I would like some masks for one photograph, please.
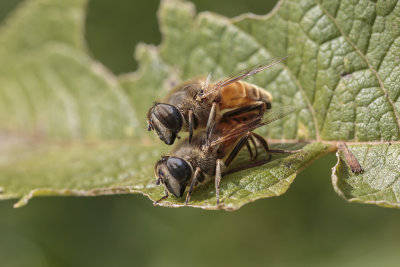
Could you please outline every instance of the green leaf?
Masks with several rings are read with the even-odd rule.
[[[269,129],[269,136],[274,138],[297,139],[306,139],[335,145],[340,141],[362,142],[374,141],[378,144],[387,144],[391,141],[399,139],[399,98],[400,86],[398,82],[400,57],[400,5],[398,1],[378,2],[361,1],[354,4],[348,2],[316,1],[280,1],[274,11],[264,17],[246,14],[232,20],[228,20],[210,13],[202,13],[194,17],[190,6],[177,6],[175,1],[165,1],[160,12],[162,29],[165,34],[161,52],[167,62],[184,70],[182,76],[187,79],[200,70],[205,73],[210,70],[216,73],[227,73],[240,69],[265,57],[290,54],[286,65],[262,75],[255,75],[248,80],[270,90],[274,98],[274,105],[293,105],[299,107],[298,117],[280,121],[280,125],[275,125]],[[189,54],[190,61],[179,59],[179,53]],[[377,172],[376,180],[383,181],[387,178]],[[338,180],[346,180],[345,176],[339,175]],[[182,18],[177,22],[174,17]]]
[[[27,203],[32,196],[64,195],[92,196],[106,194],[135,193],[140,192],[145,194],[154,193],[156,186],[153,179],[149,179],[153,169],[152,163],[159,152],[154,150],[153,147],[136,145],[131,142],[115,141],[87,142],[69,142],[52,144],[29,140],[5,140],[16,144],[2,150],[8,154],[0,158],[0,179],[3,189],[0,195],[0,199],[14,198],[24,196],[14,207],[19,207]]]
[[[28,140],[23,140],[25,145],[20,145],[22,140],[8,140],[8,143],[16,143],[2,150],[8,155],[0,158],[0,180],[4,190],[0,194],[0,199],[23,196],[14,207],[19,207],[26,204],[33,196],[62,195],[93,196],[103,194],[140,193],[147,195],[154,201],[160,199],[163,195],[163,190],[156,186],[151,174],[153,170],[154,159],[160,156],[159,152],[151,146],[139,146],[129,142],[110,141],[79,143],[73,142],[49,145],[38,142],[27,145]],[[280,146],[280,149],[290,148],[295,149],[303,148],[301,152],[285,157],[274,156],[274,160],[262,166],[252,168],[250,174],[245,170],[223,177],[224,181],[221,185],[221,194],[222,206],[216,206],[215,191],[212,183],[203,186],[194,192],[190,206],[208,209],[221,209],[232,210],[237,209],[243,205],[256,199],[281,195],[287,190],[298,172],[306,166],[309,162],[327,151],[327,145],[315,143],[304,147],[300,144]],[[184,206],[184,199],[169,198],[163,205],[168,206]],[[234,167],[241,166],[247,162],[247,155],[243,153],[235,162]]]
[[[364,172],[359,174],[354,174],[344,159],[342,152],[338,152],[338,162],[332,170],[333,185],[337,193],[348,201],[374,204],[386,207],[400,207],[400,169],[398,164],[400,157],[400,146],[397,144],[366,144],[362,145],[352,145],[348,147],[358,159],[361,159],[360,164],[364,167]]]
[[[332,177],[338,193],[348,199],[366,203],[387,203],[391,206],[400,206],[395,196],[400,193],[398,187],[389,184],[392,194],[376,184],[386,185],[387,177],[396,177],[396,168],[388,164],[376,165],[371,164],[389,158],[391,154],[367,153],[371,159],[363,162],[364,156],[356,147],[378,150],[399,139],[400,47],[400,3],[396,1],[360,1],[355,4],[342,1],[290,0],[280,1],[272,12],[264,16],[247,14],[231,19],[207,12],[196,15],[192,4],[176,0],[161,0],[159,19],[164,42],[158,47],[140,44],[135,54],[140,64],[138,72],[116,77],[88,55],[84,42],[83,29],[86,0],[27,0],[0,29],[0,130],[0,198],[23,198],[15,205],[20,206],[36,195],[92,195],[140,192],[157,201],[163,194],[163,188],[155,186],[153,174],[154,163],[168,148],[153,135],[146,133],[146,114],[153,101],[160,99],[178,82],[211,72],[215,78],[223,77],[269,57],[291,55],[285,63],[253,76],[247,80],[267,89],[273,94],[275,106],[290,105],[297,107],[296,113],[258,130],[289,149],[297,149],[305,140],[306,146],[299,152],[291,155],[275,156],[268,164],[225,176],[221,183],[221,206],[216,206],[214,184],[210,183],[195,190],[190,205],[207,209],[235,209],[256,199],[281,195],[286,191],[298,172],[311,162],[326,153],[336,150],[338,142],[351,141],[350,147],[366,172],[356,175],[350,173],[344,158],[339,155],[339,162]],[[171,197],[161,205],[181,206],[184,200]],[[248,163],[248,157],[244,150],[233,167]],[[374,172],[379,166],[387,171]],[[359,196],[365,191],[369,197]]]
[[[134,134],[138,124],[137,119],[128,98],[120,87],[116,78],[103,67],[88,56],[84,49],[82,32],[84,17],[84,8],[86,1],[79,0],[71,1],[60,1],[56,2],[42,1],[28,1],[13,15],[0,31],[0,56],[1,60],[0,71],[1,88],[0,93],[0,128],[6,131],[19,132],[66,138],[120,138]]]

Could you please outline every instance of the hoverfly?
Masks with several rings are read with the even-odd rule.
[[[292,107],[282,107],[268,110],[265,114],[256,108],[251,112],[223,115],[212,135],[209,138],[206,131],[202,131],[194,135],[192,142],[190,143],[188,138],[176,146],[169,156],[164,156],[155,164],[156,185],[163,184],[165,191],[165,196],[154,203],[158,203],[168,197],[171,192],[177,199],[183,196],[185,189],[189,186],[186,198],[185,204],[187,204],[194,189],[198,184],[206,182],[215,177],[215,182],[217,205],[219,204],[219,187],[222,175],[221,170],[223,166],[228,167],[241,149],[246,145],[249,150],[250,156],[253,161],[257,156],[257,148],[254,141],[255,138],[267,153],[270,159],[272,152],[278,153],[293,152],[296,151],[270,150],[265,139],[252,131],[257,128],[284,117],[296,109]],[[251,151],[249,141],[252,142],[255,148],[255,157]],[[257,116],[254,111],[258,112]]]
[[[272,58],[237,73],[224,80],[214,83],[210,83],[210,75],[206,78],[197,78],[186,82],[178,86],[169,93],[163,103],[155,103],[150,109],[147,116],[148,126],[148,131],[155,130],[162,141],[169,145],[173,144],[178,134],[181,130],[189,132],[189,144],[192,140],[194,129],[201,129],[206,128],[207,136],[210,137],[216,123],[221,117],[220,112],[221,110],[235,109],[239,112],[245,112],[252,109],[257,108],[263,112],[271,108],[272,97],[270,93],[263,89],[255,85],[241,81],[243,79],[273,66],[287,58],[287,56],[279,58]]]

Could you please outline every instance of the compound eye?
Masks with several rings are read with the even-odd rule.
[[[185,184],[186,186],[186,182],[189,181],[192,175],[192,169],[190,165],[184,160],[180,158],[176,157],[170,157],[167,162],[167,166],[170,173],[180,184]]]
[[[168,170],[169,174],[164,181],[165,185],[169,192],[173,193],[177,197],[182,197],[185,190],[188,182],[192,176],[192,169],[190,165],[184,160],[180,158],[174,157],[169,157],[166,163]]]
[[[159,185],[160,183],[164,183],[164,181],[166,177],[165,171],[166,165],[166,163],[168,159],[168,157],[163,157],[156,163],[155,168],[155,175],[157,179],[156,181],[156,185]]]
[[[177,108],[172,105],[166,104],[156,104],[152,109],[151,113],[149,116],[149,120],[152,121],[152,126],[156,131],[160,139],[169,145],[173,144],[175,140],[177,133],[181,130],[183,122],[182,116],[180,112]]]
[[[180,112],[177,108],[172,105],[166,104],[159,104],[154,107],[154,114],[156,117],[160,122],[162,124],[167,128],[176,133],[180,131],[182,126],[183,121],[182,120],[182,116]]]

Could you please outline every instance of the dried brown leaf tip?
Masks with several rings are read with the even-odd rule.
[[[343,153],[345,160],[350,167],[351,171],[356,174],[362,173],[364,170],[361,166],[357,159],[354,155],[349,149],[345,143],[341,143],[338,145],[338,149]]]

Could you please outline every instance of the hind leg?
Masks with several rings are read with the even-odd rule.
[[[296,153],[302,150],[286,150],[274,149],[270,149],[267,142],[264,137],[261,136],[253,132],[251,132],[251,136],[254,136],[262,145],[264,149],[269,155],[272,153],[287,153],[291,154],[292,153]]]

